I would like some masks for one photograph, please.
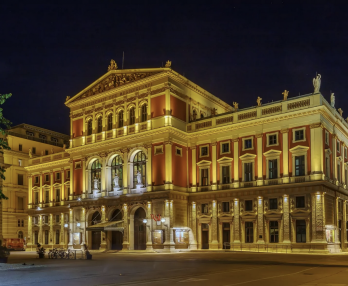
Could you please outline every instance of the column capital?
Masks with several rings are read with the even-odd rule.
[[[166,140],[168,141],[164,141],[164,145],[171,145],[174,143],[170,140]]]
[[[196,146],[195,146],[188,147],[192,150],[194,150],[198,147]]]
[[[317,128],[321,127],[323,130],[324,127],[322,123],[320,121],[319,123],[315,123],[310,125],[310,129]]]
[[[260,134],[256,134],[256,138],[262,138],[263,134],[261,132]]]
[[[209,145],[213,146],[217,146],[217,142],[214,142]]]
[[[288,133],[289,131],[289,129],[287,128],[285,129],[281,129],[280,132],[283,133]]]
[[[234,142],[239,142],[239,138],[235,138],[231,140]]]

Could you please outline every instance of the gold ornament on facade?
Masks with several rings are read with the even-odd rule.
[[[171,61],[167,60],[166,64],[165,65],[166,68],[170,68],[171,66]]]
[[[283,100],[286,101],[287,100],[289,91],[285,90],[284,91],[282,94],[283,94]]]
[[[70,98],[70,96],[66,96],[66,100],[67,102]]]
[[[261,106],[262,104],[261,100],[262,102],[262,98],[260,97],[258,97],[256,103],[257,101],[258,106]]]
[[[238,107],[239,103],[235,102],[233,102],[233,105],[236,112],[238,109]]]
[[[108,67],[108,71],[112,70],[116,70],[118,67],[116,63],[113,59],[111,59],[110,64]]]

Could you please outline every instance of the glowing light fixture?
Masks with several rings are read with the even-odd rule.
[[[147,223],[147,219],[143,219],[143,223]]]
[[[161,218],[161,222],[164,223],[166,221],[165,218]]]
[[[79,197],[78,196],[77,201],[81,201],[81,198]]]
[[[66,224],[65,222],[64,227],[67,228],[68,226],[67,222]]]
[[[77,227],[80,227],[81,224],[78,222],[77,223]]]

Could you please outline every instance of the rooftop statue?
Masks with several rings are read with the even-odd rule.
[[[115,61],[113,59],[110,61],[110,65],[108,67],[108,71],[112,70],[116,70],[118,67]]]
[[[315,77],[317,78],[313,78],[313,79],[314,92],[312,93],[318,93],[320,92],[321,80],[321,75],[319,74]]]
[[[238,105],[240,105],[236,102],[233,102],[233,105],[236,112],[238,109]]]
[[[70,98],[70,96],[66,96],[66,100],[67,102]]]
[[[262,99],[263,98],[259,97],[258,96],[257,101],[258,106],[261,106],[262,102],[261,104]]]
[[[341,116],[342,116],[343,112],[344,111],[340,108],[339,107],[338,111]]]
[[[168,60],[165,65],[166,69],[167,68],[171,67],[171,61]]]
[[[287,100],[289,91],[286,90],[285,89],[283,93],[282,93],[284,97],[283,100],[286,101]]]
[[[335,98],[334,93],[331,93],[330,100],[331,107],[335,108],[333,107],[335,107]]]

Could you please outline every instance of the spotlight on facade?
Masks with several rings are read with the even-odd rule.
[[[37,209],[38,211],[42,210],[38,205]]]
[[[67,222],[66,224],[65,222],[64,227],[67,228],[68,226]]]
[[[164,223],[166,221],[165,218],[161,218],[161,222]]]
[[[77,227],[81,227],[79,226],[81,225],[78,221],[77,226]]]
[[[78,196],[77,201],[81,201],[81,198],[79,197]]]
[[[143,223],[147,223],[147,219],[143,219]]]

